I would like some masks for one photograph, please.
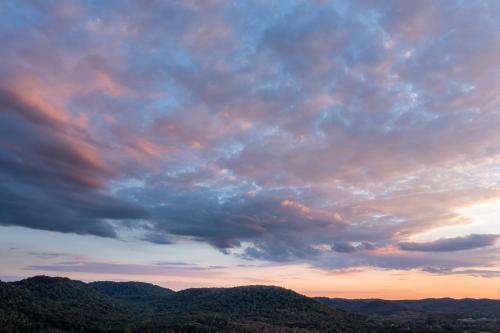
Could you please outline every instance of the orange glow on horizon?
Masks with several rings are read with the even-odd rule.
[[[99,274],[79,272],[69,272],[49,274],[87,281],[105,280],[126,281],[139,281],[151,283],[175,290],[179,290],[196,287],[232,287],[244,285],[274,285],[290,289],[310,297],[355,298],[376,298],[392,300],[405,299],[443,298],[447,297],[459,299],[464,298],[481,298],[498,299],[497,289],[500,284],[500,277],[485,277],[465,275],[439,275],[417,271],[349,269],[345,271],[333,272],[313,268],[303,265],[289,265],[287,266],[233,267],[203,271],[187,272],[181,276],[174,275],[122,274],[105,273]],[[47,274],[46,271],[38,274]]]

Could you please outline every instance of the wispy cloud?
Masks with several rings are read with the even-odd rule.
[[[82,273],[105,274],[130,275],[147,275],[170,276],[195,276],[199,277],[203,276],[208,277],[212,275],[219,275],[217,271],[222,267],[204,267],[193,265],[165,265],[153,264],[149,265],[143,264],[112,263],[87,261],[72,261],[68,262],[61,262],[53,264],[37,265],[31,265],[24,268],[30,271],[53,272],[77,272]]]

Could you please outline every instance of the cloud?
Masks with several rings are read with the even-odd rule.
[[[286,194],[272,192],[259,194],[254,196],[226,193],[227,197],[222,197],[220,193],[200,188],[198,192],[171,192],[167,189],[160,187],[161,199],[164,204],[159,205],[153,210],[154,218],[154,230],[167,232],[176,235],[192,237],[196,239],[206,241],[219,248],[225,249],[239,246],[242,241],[275,236],[277,243],[282,238],[294,238],[305,232],[309,232],[319,238],[328,237],[333,233],[343,228],[342,222],[336,219],[334,214],[305,206],[290,199],[279,200]]]
[[[454,270],[446,269],[441,269],[429,268],[424,270],[427,271],[425,272],[442,275],[444,274],[449,275],[466,275],[482,277],[489,278],[495,278],[500,277],[500,271],[494,268],[490,269],[452,269]]]
[[[348,1],[329,4],[303,1],[235,3],[218,2],[90,2],[70,4],[57,2],[5,5],[0,30],[0,224],[115,238],[124,229],[141,232],[141,240],[168,245],[184,238],[207,243],[229,255],[269,261],[294,261],[328,269],[366,266],[405,269],[464,269],[498,263],[497,246],[489,235],[475,235],[414,245],[405,240],[436,228],[471,222],[457,211],[483,201],[500,198],[498,163],[500,157],[498,75],[492,74],[500,58],[498,17],[500,5],[477,2],[382,2]]]
[[[0,145],[2,149],[0,156],[0,206],[2,213],[0,217],[0,225],[17,225],[41,229],[111,237],[115,237],[115,231],[109,220],[134,219],[146,218],[149,214],[139,205],[114,198],[102,190],[106,182],[116,175],[111,162],[106,160],[97,146],[83,138],[82,129],[65,119],[66,114],[64,109],[59,110],[47,101],[38,90],[32,91],[22,83],[26,79],[18,77],[24,74],[16,73],[7,78],[13,82],[1,82],[17,92],[0,91]]]
[[[65,253],[59,252],[36,252],[30,251],[32,252],[27,252],[28,255],[36,257],[40,259],[48,260],[50,259],[67,258],[67,259],[76,261],[81,260],[81,261],[85,260],[89,260],[90,258],[80,254]]]
[[[463,237],[447,238],[429,242],[421,242],[417,243],[413,242],[403,242],[398,244],[400,249],[406,251],[435,252],[449,252],[467,250],[481,248],[495,245],[500,236],[491,234],[473,234]]]
[[[156,232],[146,234],[142,239],[146,241],[148,241],[152,243],[164,245],[172,244],[173,243],[171,239],[168,236],[161,234],[157,231],[154,231]]]
[[[333,246],[332,244],[332,249],[337,252],[344,253],[350,253],[362,250],[373,250],[375,249],[374,245],[368,242],[357,243],[339,242],[334,242]]]
[[[196,266],[174,265],[167,266],[163,265],[128,264],[120,263],[92,262],[85,261],[81,262],[75,261],[77,262],[65,262],[43,265],[31,265],[24,268],[27,270],[33,271],[54,272],[76,272],[100,274],[134,275],[138,275],[183,276],[197,276],[202,275],[208,277],[219,274],[216,272],[210,271],[215,268],[200,267]]]

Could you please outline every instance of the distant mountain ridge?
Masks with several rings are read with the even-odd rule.
[[[338,309],[342,309],[349,312],[369,316],[380,316],[395,315],[405,313],[411,313],[424,315],[445,316],[452,318],[500,318],[500,300],[486,299],[475,299],[467,298],[463,299],[441,298],[436,299],[432,298],[417,300],[394,300],[372,299],[350,299],[336,298],[316,297],[315,299],[322,303]]]

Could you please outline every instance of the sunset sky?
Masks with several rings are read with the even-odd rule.
[[[147,281],[177,290],[192,287],[269,284],[287,287],[308,295],[357,298],[500,297],[500,1],[268,1],[146,1],[1,1],[0,13],[0,279],[10,281],[41,274],[86,280]]]

